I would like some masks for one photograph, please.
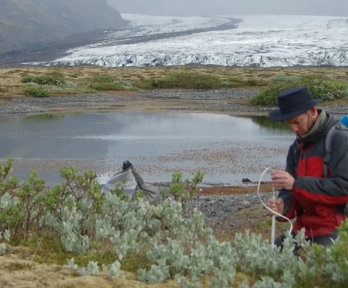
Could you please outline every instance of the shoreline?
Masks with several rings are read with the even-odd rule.
[[[145,112],[149,111],[156,112],[191,112],[222,113],[230,115],[266,115],[270,109],[269,107],[254,106],[248,103],[248,100],[260,91],[256,89],[244,89],[236,88],[234,89],[204,90],[164,89],[137,91],[126,91],[114,92],[111,94],[84,94],[69,96],[52,96],[44,98],[38,98],[22,96],[8,97],[1,98],[0,107],[0,115],[22,115],[46,113],[57,113],[101,111],[103,112],[114,111],[141,111]]]
[[[44,98],[37,98],[24,96],[2,97],[0,103],[0,117],[26,116],[27,115],[49,113],[100,112],[125,111],[160,112],[190,112],[213,113],[224,114],[234,116],[267,116],[270,111],[276,107],[251,105],[249,102],[250,98],[257,94],[261,90],[257,89],[233,88],[229,89],[205,90],[163,89],[137,91],[121,91],[110,94],[82,94],[70,96],[52,96]],[[348,108],[348,103],[321,103],[317,106],[332,114],[339,116],[347,114]]]

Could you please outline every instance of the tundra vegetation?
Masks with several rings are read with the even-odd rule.
[[[266,68],[212,67],[193,66],[192,67],[120,67],[116,68],[94,67],[32,67],[4,68],[0,69],[0,97],[7,97],[24,95],[36,97],[59,96],[79,94],[83,93],[94,94],[98,93],[109,94],[121,91],[152,89],[218,89],[239,88],[257,89],[261,92],[250,100],[251,104],[275,106],[277,93],[283,89],[301,85],[308,85],[315,98],[322,97],[326,101],[335,101],[339,103],[347,101],[348,97],[348,69],[344,67],[340,68]]]
[[[268,240],[263,239],[261,235],[248,232],[236,233],[231,241],[219,241],[210,228],[205,223],[203,214],[186,204],[188,199],[199,196],[198,186],[204,176],[199,171],[192,180],[182,181],[180,173],[173,175],[173,183],[168,190],[174,194],[163,193],[163,200],[156,206],[142,200],[142,192],[138,190],[136,199],[130,202],[122,191],[122,186],[102,194],[94,172],[88,171],[79,174],[74,167],[60,169],[62,183],[48,188],[35,171],[20,186],[16,176],[9,177],[13,161],[9,159],[0,165],[0,253],[3,257],[14,252],[16,246],[25,246],[36,262],[62,265],[80,275],[99,275],[113,281],[125,277],[125,273],[131,272],[136,274],[136,279],[149,284],[162,283],[175,280],[182,287],[343,287],[348,284],[348,220],[339,227],[339,240],[329,248],[315,245],[311,246],[304,239],[303,231],[294,239],[287,237],[283,250],[273,249]],[[293,255],[294,244],[300,247],[299,255]]]

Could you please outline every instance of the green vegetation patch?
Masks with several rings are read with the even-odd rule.
[[[50,95],[49,91],[46,89],[39,87],[26,87],[24,90],[24,94],[27,96],[37,97],[40,98],[45,97],[49,97]]]
[[[50,188],[45,186],[44,180],[40,179],[35,171],[20,186],[15,176],[8,178],[14,162],[9,158],[6,163],[0,163],[0,256],[11,252],[8,245],[26,245],[23,256],[40,263],[68,263],[63,267],[73,270],[78,275],[107,275],[111,279],[123,277],[123,269],[137,273],[136,279],[149,284],[164,283],[173,278],[181,287],[346,287],[348,282],[348,220],[343,221],[338,230],[339,239],[329,247],[314,245],[305,240],[304,229],[293,238],[286,233],[283,249],[275,248],[259,234],[246,232],[235,234],[233,241],[220,242],[206,224],[204,215],[195,208],[185,205],[188,199],[195,199],[199,191],[198,186],[202,181],[203,173],[197,173],[193,180],[183,180],[180,173],[173,175],[173,182],[169,190],[174,198],[166,199],[164,194],[161,202],[154,206],[137,196],[132,202],[122,197],[122,190],[117,189],[102,193],[94,172],[90,171],[79,174],[74,167],[62,167],[60,171],[63,183]],[[31,270],[31,264],[14,263],[5,268],[10,271]],[[264,229],[271,223],[267,219],[260,227]],[[294,244],[299,250],[299,255],[293,254]],[[203,285],[209,279],[210,284]]]
[[[275,75],[272,80],[275,82],[282,83],[295,83],[299,81],[301,77],[298,75]]]
[[[53,72],[42,75],[28,75],[24,76],[21,80],[22,83],[35,83],[41,85],[49,85],[56,86],[60,87],[66,85],[66,82],[62,73],[56,72]]]
[[[87,67],[42,67],[13,69],[0,69],[2,75],[0,83],[0,96],[22,95],[26,86],[43,86],[48,89],[51,95],[59,95],[93,93],[100,91],[122,91],[142,89],[213,89],[244,88],[248,89],[259,88],[269,89],[271,94],[274,87],[279,86],[283,89],[310,82],[314,94],[327,90],[331,91],[323,95],[327,100],[345,97],[341,82],[345,87],[348,79],[345,68],[266,68],[250,68],[207,66],[163,67],[144,67],[140,68],[128,67],[103,68],[99,67]],[[262,94],[257,101],[262,105],[274,105],[276,98],[263,100]]]
[[[282,90],[299,86],[307,86],[311,92],[314,98],[320,98],[325,101],[339,99],[348,97],[348,82],[339,80],[332,79],[324,76],[285,76],[281,75],[274,78],[272,84],[268,87],[262,90],[259,94],[255,96],[251,99],[251,103],[256,105],[271,106],[277,106],[277,96]]]
[[[92,79],[90,85],[89,83],[89,88],[99,91],[117,91],[131,89],[132,85],[118,81],[117,80],[114,76],[110,75],[100,75],[102,76],[97,76]]]
[[[213,75],[209,75],[197,72],[177,72],[179,73],[174,73],[152,81],[152,88],[166,88],[171,89],[175,88],[190,89],[214,89],[219,88],[223,86],[222,80],[218,77]]]

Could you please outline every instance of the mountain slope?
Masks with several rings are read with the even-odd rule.
[[[106,0],[4,0],[0,0],[0,53],[4,53],[31,47],[38,47],[41,45],[60,41],[72,34],[89,32],[101,29],[117,29],[127,24],[122,18],[118,11],[108,5]]]

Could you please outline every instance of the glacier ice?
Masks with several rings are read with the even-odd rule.
[[[120,31],[111,32],[103,41],[89,45],[68,50],[65,56],[46,63],[40,62],[30,64],[47,65],[93,65],[110,67],[133,66],[166,66],[199,64],[204,65],[274,67],[305,66],[348,66],[348,17],[294,15],[235,15],[208,17],[165,17],[129,14],[122,14],[123,18],[129,21],[129,27]],[[235,27],[226,25],[231,22],[235,23]]]

